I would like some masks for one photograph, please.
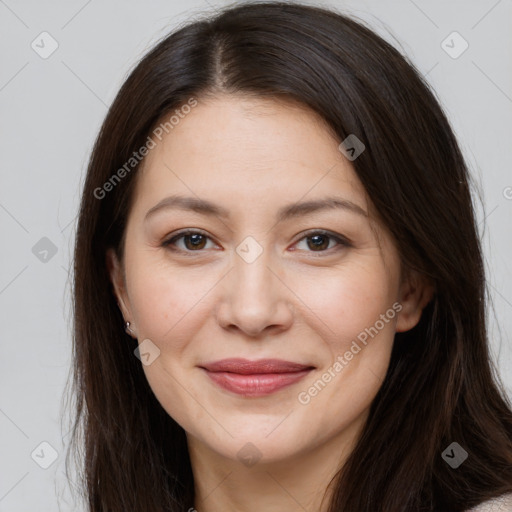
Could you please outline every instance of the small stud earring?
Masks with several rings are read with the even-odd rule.
[[[130,327],[131,323],[127,321],[125,325],[125,331],[130,334],[131,332],[132,334],[132,331]]]

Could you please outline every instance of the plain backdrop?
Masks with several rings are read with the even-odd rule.
[[[69,438],[66,419],[61,426],[62,397],[70,366],[70,268],[79,195],[90,150],[108,107],[130,69],[158,39],[197,12],[213,12],[225,4],[211,0],[154,0],[150,1],[82,0],[53,1],[0,0],[0,121],[0,156],[1,160],[0,221],[2,236],[0,274],[1,347],[0,370],[0,512],[78,510],[71,499],[64,474],[65,447]],[[508,393],[512,396],[512,266],[510,262],[512,206],[512,58],[512,2],[508,0],[353,0],[316,3],[337,8],[367,21],[375,31],[408,56],[433,87],[455,130],[479,188],[483,203],[477,207],[494,310],[489,311],[492,353]]]

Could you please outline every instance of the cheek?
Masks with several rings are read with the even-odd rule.
[[[335,271],[331,269],[309,275],[298,275],[291,279],[290,287],[294,290],[303,303],[303,311],[314,325],[314,329],[329,347],[331,353],[342,353],[349,349],[351,343],[360,333],[364,333],[378,322],[377,329],[388,337],[393,336],[396,313],[393,309],[386,315],[396,300],[396,288],[392,277],[380,264],[366,265],[348,265]],[[381,315],[385,316],[384,322],[381,319]]]
[[[352,267],[349,272],[339,272],[337,276],[318,280],[315,285],[308,283],[298,294],[310,291],[306,305],[316,314],[311,316],[310,326],[323,348],[318,347],[319,361],[318,369],[300,388],[297,400],[304,412],[303,427],[312,431],[318,430],[318,437],[334,435],[369,408],[385,377],[388,367],[394,338],[397,309],[393,308],[396,298],[392,280],[388,279],[387,274],[376,267],[374,272],[368,272],[368,267],[363,271]]]
[[[198,326],[198,321],[205,306],[208,293],[218,280],[213,272],[206,273],[198,267],[182,270],[163,265],[157,262],[152,262],[148,257],[147,261],[134,261],[133,271],[129,275],[129,291],[139,339],[149,338],[158,345],[172,339],[172,344],[165,348],[174,352],[181,350]]]
[[[188,431],[193,431],[195,426],[201,419],[201,408],[191,394],[185,391],[189,389],[191,376],[188,372],[194,361],[194,346],[191,342],[201,328],[205,318],[209,318],[206,310],[208,293],[217,280],[206,276],[204,270],[188,268],[185,272],[162,264],[155,259],[147,258],[143,261],[133,259],[132,273],[127,269],[130,296],[139,342],[149,338],[160,351],[159,356],[149,365],[142,366],[149,385],[157,399],[170,416]]]

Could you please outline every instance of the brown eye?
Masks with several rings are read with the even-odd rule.
[[[200,249],[204,248],[206,242],[206,238],[201,234],[197,234],[185,235],[183,237],[184,243],[187,248],[191,250]]]
[[[310,252],[315,252],[319,253],[324,252],[331,252],[330,249],[336,250],[351,246],[350,242],[341,235],[335,235],[331,233],[322,231],[314,231],[316,232],[311,232],[302,238],[297,244],[297,248]],[[300,244],[304,242],[305,240],[305,247],[300,247]]]
[[[186,231],[177,234],[168,240],[163,242],[162,246],[175,251],[180,251],[185,253],[198,252],[205,249],[210,239],[207,235],[197,231]]]
[[[308,247],[313,250],[323,250],[328,248],[329,244],[329,236],[321,234],[317,235],[309,236],[307,237],[308,243]]]

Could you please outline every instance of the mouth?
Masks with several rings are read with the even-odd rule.
[[[265,396],[298,382],[311,372],[315,367],[294,362],[275,359],[264,359],[253,361],[240,358],[231,358],[204,364],[199,366],[216,385],[230,392],[249,397]]]

